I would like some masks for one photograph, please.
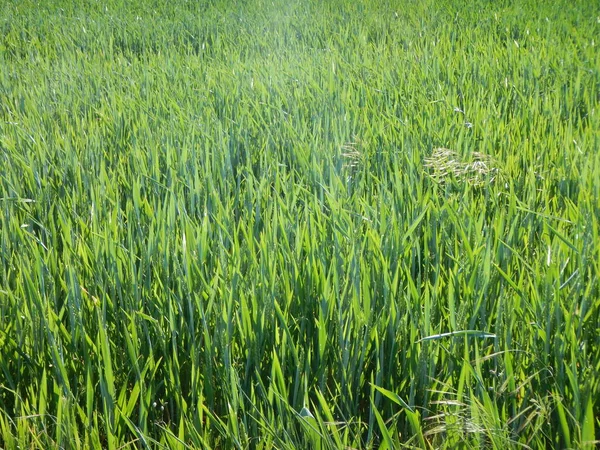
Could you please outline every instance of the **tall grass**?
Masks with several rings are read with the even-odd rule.
[[[600,438],[600,117],[600,8],[595,2],[319,1],[305,0],[229,2],[6,1],[0,11],[0,443],[3,448],[401,448],[593,448]]]

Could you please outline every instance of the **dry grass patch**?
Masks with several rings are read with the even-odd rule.
[[[478,152],[473,152],[467,161],[454,151],[446,148],[435,148],[430,158],[425,158],[425,166],[428,170],[429,176],[435,181],[442,184],[451,181],[459,183],[467,183],[476,187],[480,187],[494,182],[499,174],[499,169],[496,163],[491,156]]]

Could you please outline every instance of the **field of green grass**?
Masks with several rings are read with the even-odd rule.
[[[141,0],[3,0],[0,9],[0,448],[304,449],[433,448],[594,448],[600,437],[600,5],[596,1],[322,0],[171,1]]]

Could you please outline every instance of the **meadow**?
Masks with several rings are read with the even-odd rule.
[[[600,6],[596,1],[247,0],[243,1],[4,0],[0,9],[0,448],[211,449],[594,448],[600,440]]]

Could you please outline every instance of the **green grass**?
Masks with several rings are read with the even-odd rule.
[[[41,2],[6,0],[0,10],[0,448],[174,448],[593,448],[600,438],[600,8],[594,1],[412,1],[286,0],[134,2],[81,0]]]

